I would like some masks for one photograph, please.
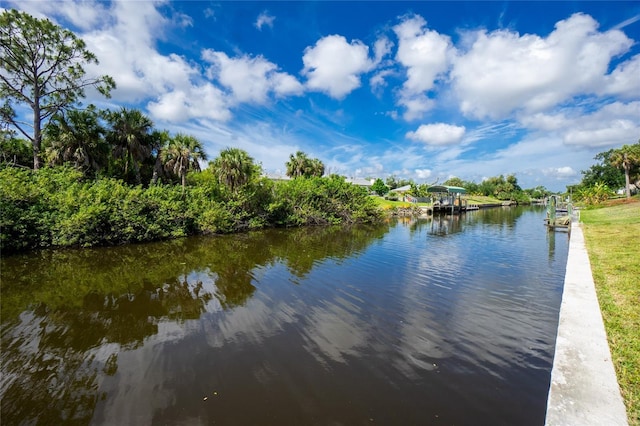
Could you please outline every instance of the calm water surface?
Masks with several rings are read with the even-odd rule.
[[[567,233],[548,233],[543,225],[544,211],[528,208],[496,208],[455,217],[404,220],[375,227],[272,230],[244,235],[192,238],[175,241],[123,247],[39,252],[2,259],[2,360],[0,386],[2,424],[191,425],[359,425],[370,424],[543,425],[568,246]]]

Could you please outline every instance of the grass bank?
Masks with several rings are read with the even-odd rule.
[[[581,219],[599,301],[618,379],[626,406],[630,425],[640,426],[640,198],[636,197],[630,202],[616,201],[610,205],[599,208],[581,211]]]

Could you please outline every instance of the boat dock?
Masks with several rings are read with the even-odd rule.
[[[573,211],[573,207],[570,200],[562,201],[560,197],[556,195],[552,195],[546,200],[547,212],[545,220],[545,224],[548,228],[549,231],[562,230],[571,231],[571,227]]]

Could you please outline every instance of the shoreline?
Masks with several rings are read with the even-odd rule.
[[[613,364],[593,279],[591,267],[585,245],[583,232],[578,222],[574,220],[572,224],[564,286],[560,310],[555,350],[547,407],[545,426],[564,425],[593,425],[624,426],[628,425],[626,409],[621,394]]]

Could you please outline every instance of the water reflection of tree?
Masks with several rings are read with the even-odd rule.
[[[255,292],[254,279],[255,269],[279,262],[284,262],[295,276],[303,276],[311,270],[314,264],[328,258],[344,259],[362,250],[373,241],[382,237],[388,230],[388,225],[379,226],[337,227],[312,227],[284,230],[266,230],[247,234],[192,238],[156,243],[105,248],[74,250],[49,250],[2,258],[2,310],[4,318],[13,318],[29,307],[42,302],[52,310],[59,308],[78,308],[83,306],[86,295],[112,295],[133,294],[154,293],[160,287],[182,280],[191,273],[208,275],[216,286],[215,295],[225,307],[240,306]],[[171,290],[175,293],[179,290],[174,286]],[[137,300],[130,303],[141,303]]]
[[[360,226],[352,228],[337,227],[319,228],[310,227],[293,230],[287,234],[287,238],[281,244],[274,246],[272,251],[275,256],[285,261],[291,273],[299,277],[303,277],[311,271],[314,264],[328,258],[340,261],[353,256],[362,251],[376,239],[381,239],[388,230],[387,226]]]
[[[43,317],[38,317],[29,324],[29,331],[18,336],[3,330],[2,343],[3,348],[2,365],[3,382],[2,387],[1,412],[2,424],[88,424],[92,416],[95,405],[98,399],[96,378],[98,374],[97,369],[91,367],[92,361],[87,359],[87,353],[64,346],[64,325],[52,325]],[[35,348],[33,342],[38,342]]]
[[[500,225],[507,227],[513,227],[517,221],[522,215],[528,207],[516,206],[511,206],[509,207],[500,207],[484,209],[479,217],[483,223],[489,224]]]
[[[388,232],[388,226],[344,228],[304,228],[292,230],[270,230],[240,235],[192,238],[158,243],[107,248],[35,252],[2,259],[2,350],[1,413],[3,424],[85,424],[90,422],[96,402],[103,396],[97,394],[103,376],[117,373],[119,351],[139,348],[146,339],[158,333],[158,324],[165,320],[182,321],[199,318],[215,296],[225,310],[242,305],[256,292],[256,270],[283,262],[295,276],[307,275],[316,263],[328,258],[345,260]]]
[[[156,288],[148,284],[134,293],[101,295],[93,292],[84,296],[81,307],[51,309],[42,303],[32,311],[23,313],[19,319],[3,324],[2,337],[3,356],[2,415],[3,424],[89,424],[98,397],[99,374],[114,374],[117,370],[117,354],[120,350],[138,348],[146,337],[156,334],[159,321],[164,318],[180,320],[198,318],[214,295],[202,291],[202,282],[188,283],[185,277]],[[110,356],[105,356],[105,351],[110,351]],[[100,352],[101,359],[95,359]]]

